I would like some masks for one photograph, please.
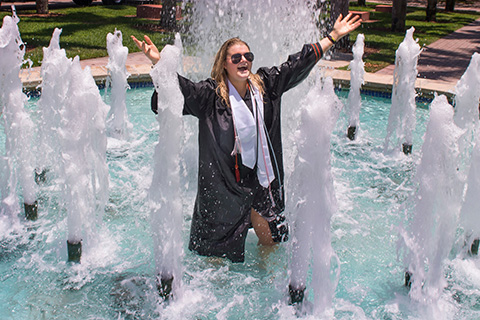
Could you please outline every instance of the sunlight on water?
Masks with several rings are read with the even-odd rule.
[[[219,259],[209,259],[195,255],[186,248],[195,192],[187,188],[183,195],[183,219],[182,236],[184,274],[181,298],[169,304],[159,302],[155,280],[155,266],[148,208],[146,202],[153,173],[152,159],[157,137],[158,124],[149,106],[152,87],[127,91],[127,108],[132,125],[132,139],[120,145],[110,138],[107,156],[110,178],[109,199],[97,242],[85,250],[81,265],[66,263],[66,247],[67,217],[61,206],[60,189],[52,182],[40,186],[39,219],[35,222],[24,222],[22,228],[12,233],[2,228],[0,264],[1,297],[0,317],[20,319],[81,319],[93,317],[103,319],[143,319],[148,318],[181,319],[296,319],[295,310],[287,304],[288,269],[287,258],[291,243],[282,244],[269,258],[256,247],[256,238],[252,232],[247,239],[245,264],[235,264]],[[409,300],[407,291],[403,286],[404,269],[396,254],[397,226],[404,220],[400,212],[412,190],[412,177],[420,155],[390,157],[384,156],[382,146],[388,120],[389,100],[362,96],[361,133],[354,142],[345,138],[346,115],[342,113],[332,134],[332,169],[339,211],[332,218],[332,244],[341,264],[341,273],[333,301],[334,317],[340,319],[424,319],[428,311]],[[442,319],[473,318],[478,314],[480,273],[477,259],[464,260],[455,259],[448,263],[448,286],[438,303],[444,312]],[[413,142],[419,145],[426,128],[428,109],[416,108],[417,125]],[[194,184],[195,178],[182,175],[182,183]],[[36,100],[31,98],[28,108],[34,113],[36,109]],[[340,98],[345,104],[347,92],[340,92]],[[307,314],[299,318],[312,319]]]

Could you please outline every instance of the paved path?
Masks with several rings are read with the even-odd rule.
[[[476,52],[480,53],[480,18],[472,23],[459,29],[443,38],[436,41],[424,48],[419,58],[417,69],[419,74],[418,78],[450,82],[455,82],[459,80],[469,65],[472,55]],[[393,74],[394,68],[394,64],[377,72],[377,74]]]
[[[480,18],[472,23],[433,43],[424,48],[419,58],[418,67],[419,77],[424,78],[448,81],[457,80],[463,75],[469,64],[472,56],[475,52],[480,53]]]

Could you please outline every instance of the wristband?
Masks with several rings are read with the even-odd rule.
[[[328,35],[327,33],[326,38],[328,38],[330,42],[332,42],[333,45],[334,43],[335,45],[336,41],[329,33]]]

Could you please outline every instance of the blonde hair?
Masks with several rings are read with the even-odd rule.
[[[211,73],[211,77],[217,82],[217,86],[216,91],[217,95],[222,98],[222,99],[227,106],[230,106],[229,97],[229,93],[227,83],[227,73],[224,64],[226,60],[227,54],[228,49],[234,45],[238,44],[242,44],[246,46],[250,49],[247,43],[237,37],[228,40],[223,43],[216,55],[215,58]],[[264,85],[263,81],[258,74],[250,73],[249,78],[250,82],[258,89],[261,95],[265,94],[264,93]]]

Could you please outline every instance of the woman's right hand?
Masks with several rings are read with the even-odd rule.
[[[132,35],[131,37],[132,39],[140,50],[150,59],[153,64],[156,64],[160,59],[160,53],[155,45],[147,35],[144,35],[144,41],[139,41],[136,37]]]

